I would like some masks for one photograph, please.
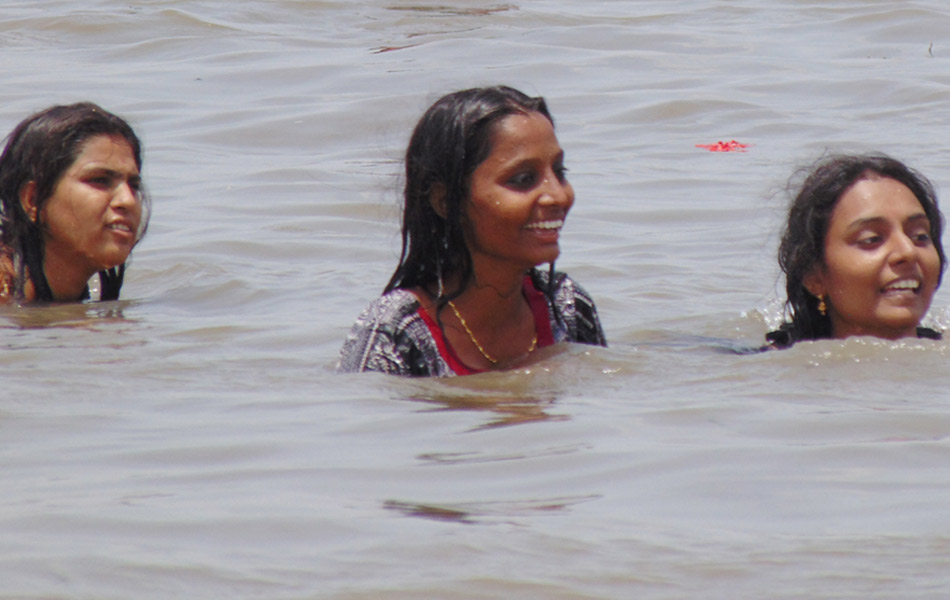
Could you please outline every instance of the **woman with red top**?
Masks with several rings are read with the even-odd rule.
[[[575,197],[565,172],[564,155],[555,134],[552,118],[542,98],[531,98],[512,88],[499,86],[466,90],[446,95],[430,107],[416,126],[407,149],[401,260],[383,294],[360,315],[343,347],[338,368],[342,372],[371,371],[420,376],[461,375],[514,367],[524,363],[537,348],[565,341],[607,345],[593,302],[583,289],[552,266],[559,253],[558,236]],[[535,267],[546,263],[551,266],[544,272]]]

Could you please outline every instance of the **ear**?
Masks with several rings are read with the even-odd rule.
[[[36,182],[31,180],[23,185],[20,189],[19,194],[19,198],[22,209],[28,217],[33,223],[37,223],[36,187]]]
[[[447,191],[445,185],[440,182],[437,182],[432,184],[429,195],[429,202],[434,211],[443,219],[445,219],[447,214],[446,199]]]
[[[818,297],[824,295],[826,292],[822,274],[822,270],[820,266],[816,265],[803,277],[803,284],[807,291],[817,298]]]

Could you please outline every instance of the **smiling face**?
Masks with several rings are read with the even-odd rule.
[[[141,180],[131,146],[123,137],[99,135],[90,138],[84,143],[77,157],[58,180],[51,195],[40,210],[39,220],[43,227],[45,267],[68,265],[71,270],[87,278],[96,272],[125,262],[136,242],[142,213],[139,191]],[[27,192],[23,207],[35,218],[36,214],[35,205]]]
[[[574,201],[574,192],[565,175],[564,154],[555,135],[552,123],[542,114],[533,112],[526,114],[511,114],[497,123],[492,136],[492,151],[471,176],[469,197],[465,207],[467,241],[477,277],[487,269],[501,268],[524,272],[537,265],[554,261],[559,255],[559,232]]]
[[[855,335],[869,335],[891,339],[916,335],[916,327],[927,311],[939,283],[940,259],[931,236],[931,225],[919,201],[905,185],[895,180],[869,173],[845,191],[834,208],[825,242],[824,264],[817,267],[805,279],[805,285],[813,295],[825,297],[834,338],[843,338]]]

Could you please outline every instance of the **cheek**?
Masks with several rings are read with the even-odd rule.
[[[509,217],[511,207],[501,195],[488,194],[469,204],[463,219],[463,224],[467,221],[469,229],[484,232],[490,232]]]
[[[75,231],[78,227],[79,223],[74,210],[70,203],[59,198],[55,198],[50,200],[47,204],[41,211],[42,222],[45,229],[51,232],[68,232]]]
[[[828,264],[826,271],[826,280],[828,284],[828,293],[839,298],[846,298],[876,292],[878,284],[878,268],[873,261],[868,261],[866,257],[855,256],[849,260],[836,260]]]
[[[926,276],[932,283],[935,288],[940,285],[943,271],[941,264],[939,255],[935,249],[933,249],[926,261]]]
[[[44,228],[49,236],[60,239],[83,240],[95,235],[97,227],[101,220],[99,207],[95,203],[82,201],[82,197],[69,196],[65,197],[52,198],[43,209]]]

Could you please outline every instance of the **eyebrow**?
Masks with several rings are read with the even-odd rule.
[[[874,225],[886,221],[885,217],[870,217],[866,218],[858,219],[848,225],[846,229],[848,231],[853,231],[869,225]],[[903,223],[910,223],[918,221],[925,221],[929,223],[929,218],[926,214],[921,212],[922,213],[915,213],[904,220]]]
[[[92,173],[97,174],[95,173],[103,174],[111,178],[117,178],[121,179],[127,177],[124,173],[108,167],[99,166],[92,164],[82,169],[81,173],[87,174]],[[129,179],[141,178],[141,174],[136,168],[136,171],[129,174]]]
[[[507,162],[510,164],[525,162],[547,162],[547,155],[540,157],[534,154],[527,156],[520,155]],[[565,157],[565,151],[561,149],[552,156],[552,162],[556,162],[563,161]]]

